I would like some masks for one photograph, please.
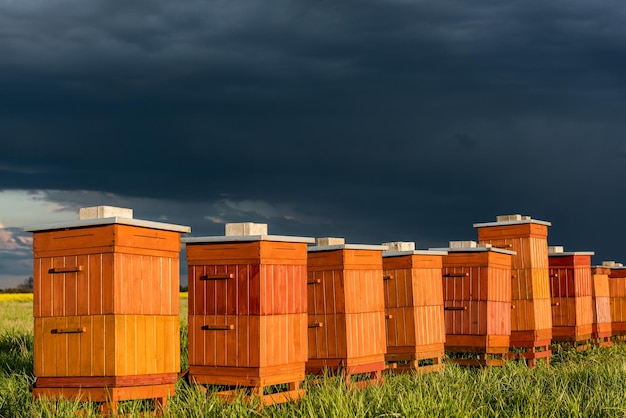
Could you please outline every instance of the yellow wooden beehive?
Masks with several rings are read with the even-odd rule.
[[[163,405],[172,394],[180,367],[179,334],[179,267],[180,233],[190,231],[189,227],[132,219],[132,210],[104,206],[81,209],[79,221],[32,226],[25,229],[33,233],[34,273],[34,373],[37,378],[33,390],[34,397],[58,398],[63,397],[84,401],[103,402],[103,410],[111,406],[115,412],[119,400],[150,398]]]

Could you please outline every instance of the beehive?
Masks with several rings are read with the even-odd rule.
[[[307,359],[307,301],[306,297],[307,263],[307,244],[315,241],[310,238],[267,235],[267,225],[261,224],[226,224],[226,236],[185,238],[189,281],[189,379],[196,384],[220,385],[247,388],[266,404],[277,403],[300,397],[305,392],[299,387],[305,376],[305,363]],[[287,384],[288,390],[264,396],[264,387]],[[228,396],[231,392],[221,393]]]
[[[612,328],[611,309],[609,285],[609,280],[610,268],[601,266],[592,267],[592,292],[593,315],[592,330],[592,339],[594,343],[600,346],[611,346]]]
[[[115,414],[118,400],[153,398],[163,405],[174,392],[174,385],[180,370],[179,329],[179,268],[180,232],[189,232],[189,227],[132,219],[132,210],[101,206],[81,209],[79,221],[32,226],[25,229],[33,233],[34,273],[34,373],[37,379],[32,392],[35,397],[57,398],[62,397],[83,401],[101,402],[105,411],[110,406]]]
[[[382,252],[385,247],[378,245],[343,244],[343,240],[329,239],[318,239],[317,245],[308,248],[308,352],[307,371],[312,374],[343,372],[349,384],[353,375],[369,374],[371,383],[378,381],[385,366],[386,341],[385,336],[385,319],[383,285]]]
[[[562,246],[550,246],[549,251],[549,267],[550,286],[552,301],[553,341],[570,343],[579,350],[588,349],[588,343],[591,338],[593,321],[592,296],[593,290],[591,272],[591,257],[594,252],[564,252]]]
[[[538,358],[545,358],[547,362],[552,352],[549,348],[552,337],[552,322],[547,239],[549,222],[532,219],[528,216],[516,215],[497,216],[496,222],[473,224],[477,229],[479,242],[490,244],[496,247],[516,251],[512,264],[511,289],[512,293],[511,332],[510,346],[516,350],[512,357],[524,357],[532,367]]]
[[[437,370],[441,368],[444,354],[445,331],[441,274],[442,264],[442,256],[448,253],[444,251],[414,250],[414,243],[383,243],[390,250],[383,252],[383,270],[387,347],[386,361],[396,366],[395,370],[403,372]]]
[[[621,263],[609,262],[603,262],[603,266],[610,268],[609,279],[610,307],[612,334],[620,339],[626,339],[626,268]]]
[[[478,245],[471,241],[451,242],[442,261],[442,272],[446,336],[445,351],[452,353],[476,353],[478,357],[452,358],[452,360],[462,365],[477,365],[486,366],[503,364],[505,355],[509,352],[511,328],[511,263],[515,252],[486,245]]]

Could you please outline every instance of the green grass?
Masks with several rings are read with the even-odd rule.
[[[529,369],[523,363],[511,362],[500,368],[480,369],[465,369],[449,363],[443,372],[421,375],[386,376],[385,384],[360,390],[346,389],[340,379],[327,378],[320,384],[308,384],[306,397],[297,402],[261,408],[253,401],[250,405],[239,399],[231,404],[222,402],[211,391],[207,394],[180,380],[177,385],[176,396],[171,398],[165,413],[166,417],[365,417],[619,417],[626,416],[626,345],[620,344],[608,349],[593,349],[580,354],[572,350],[555,352],[549,368],[540,362],[537,368]],[[32,370],[33,361],[32,306],[31,302],[0,302],[0,417],[74,417],[80,408],[84,417],[99,417],[97,405],[76,403],[68,401],[53,403],[33,400],[29,390],[34,381]],[[140,416],[151,407],[150,401],[131,401],[120,404],[121,412],[129,416]],[[181,364],[184,369],[187,364],[186,337],[186,318],[187,300],[181,299]]]

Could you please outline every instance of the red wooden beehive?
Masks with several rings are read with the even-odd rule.
[[[305,376],[305,364],[307,357],[307,303],[306,298],[307,258],[307,244],[315,241],[310,238],[267,235],[267,224],[240,223],[226,225],[226,236],[185,238],[189,275],[189,380],[197,384],[221,385],[248,389],[266,404],[283,402],[301,397],[305,391],[299,387]],[[287,383],[288,390],[271,394],[264,394],[264,388]],[[223,391],[223,396],[232,397],[233,391]]]
[[[81,209],[79,221],[34,226],[26,229],[33,232],[34,272],[34,373],[37,378],[32,394],[38,398],[65,398],[102,403],[101,409],[116,413],[118,401],[134,399],[153,399],[164,408],[168,396],[173,395],[175,382],[180,371],[179,326],[179,272],[180,232],[190,232],[188,227],[132,219],[132,210],[102,206]]]
[[[612,334],[622,340],[626,339],[626,268],[621,263],[609,262],[603,262],[603,266],[606,266],[610,268],[609,279],[609,285]]]
[[[516,351],[509,354],[514,358],[526,358],[530,366],[535,366],[537,358],[544,358],[548,361],[551,354],[550,345],[552,337],[552,322],[547,239],[549,222],[531,219],[529,216],[513,215],[498,216],[496,222],[473,224],[477,229],[479,242],[491,244],[496,247],[512,250],[517,253],[513,258],[511,283],[512,299],[510,346]]]
[[[553,341],[570,343],[580,351],[588,348],[591,337],[593,320],[592,297],[593,290],[591,274],[591,257],[594,252],[563,252],[563,246],[550,246],[549,251],[549,272],[552,303]]]
[[[390,250],[383,252],[384,288],[387,340],[386,361],[395,366],[394,370],[402,372],[439,370],[443,365],[442,361],[444,354],[445,331],[441,274],[443,255],[448,253],[444,251],[414,250],[414,243],[397,242],[399,243],[383,243]]]
[[[512,257],[516,252],[484,245],[479,246],[473,241],[450,242],[447,255],[443,256],[443,267],[442,272],[446,336],[445,351],[452,353],[476,353],[478,358],[451,358],[457,363],[463,365],[498,366],[504,364],[504,357],[508,354],[511,330],[511,269]]]
[[[352,375],[369,374],[370,382],[378,382],[385,367],[386,342],[385,337],[385,319],[383,286],[382,251],[385,247],[378,245],[366,245],[344,244],[342,239],[318,239],[318,245],[308,249],[308,352],[307,371],[312,374],[344,372],[348,384],[352,381]]]
[[[592,339],[596,345],[607,347],[612,345],[611,339],[612,335],[612,327],[609,278],[610,268],[602,266],[592,267],[592,285],[593,293],[592,297],[593,309]]]

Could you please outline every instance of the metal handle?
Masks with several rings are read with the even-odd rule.
[[[443,277],[453,278],[468,277],[469,277],[469,273],[446,273],[442,275],[444,276]]]
[[[69,266],[67,267],[55,267],[48,270],[49,275],[50,274],[57,274],[68,273],[79,272],[83,270],[83,266]]]
[[[215,324],[211,324],[209,325],[205,325],[201,326],[201,330],[232,330],[236,327],[232,324],[219,325]]]
[[[451,311],[466,311],[467,309],[467,307],[444,307],[444,310]]]
[[[78,328],[62,328],[54,329],[50,332],[53,334],[64,334],[81,333],[86,332],[86,327],[80,327]]]
[[[558,302],[554,302],[556,303],[552,303],[551,306],[560,306],[560,303]]]
[[[199,280],[205,281],[206,280],[226,280],[234,278],[234,276],[231,272],[231,274],[210,274],[204,275],[199,277]]]
[[[308,281],[307,280],[307,284],[319,284],[321,283],[321,279],[316,279]]]
[[[384,275],[383,278],[383,280],[393,280],[393,276],[391,275]]]
[[[318,322],[314,323],[308,324],[308,328],[319,328],[323,327],[323,322]]]
[[[385,319],[393,319],[393,315],[391,314],[386,314],[385,317]]]

